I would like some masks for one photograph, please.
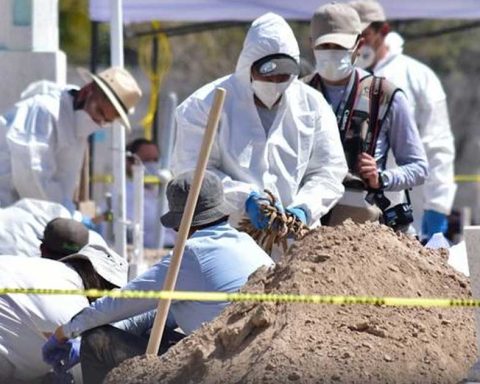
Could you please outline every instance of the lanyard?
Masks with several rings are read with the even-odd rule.
[[[344,95],[335,112],[337,123],[339,128],[342,141],[342,143],[348,127],[348,123],[350,120],[352,111],[356,97],[359,81],[359,77],[358,72],[354,70],[345,89]],[[331,106],[331,103],[328,97],[328,93],[323,82],[320,77],[320,84],[322,92],[324,96]]]

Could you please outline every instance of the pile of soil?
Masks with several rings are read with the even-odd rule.
[[[457,383],[464,378],[476,355],[473,309],[399,308],[361,305],[343,306],[302,304],[234,303],[225,309],[220,316],[172,348],[163,357],[141,356],[124,362],[108,375],[107,383],[286,383]],[[344,225],[334,228],[324,227],[312,232],[302,241],[296,244],[272,272],[262,268],[253,275],[243,290],[249,292],[384,296],[417,297],[448,297],[465,298],[471,296],[468,279],[448,266],[446,252],[426,250],[416,241],[377,224],[358,225],[347,221]]]

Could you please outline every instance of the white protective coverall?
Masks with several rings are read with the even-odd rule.
[[[250,80],[252,64],[259,59],[272,54],[282,53],[299,60],[299,50],[297,42],[291,29],[284,19],[272,13],[267,13],[254,21],[248,32],[234,73],[204,86],[189,97],[178,107],[176,116],[178,125],[173,164],[175,172],[183,172],[195,167],[209,111],[212,105],[216,87],[223,87],[227,91],[219,128],[208,164],[209,168],[222,179],[226,198],[232,207],[231,222],[235,223],[244,213],[245,200],[252,191],[268,189],[278,196],[285,207],[299,206],[306,211],[310,226],[314,224],[340,199],[344,190],[342,183],[347,168],[334,114],[321,94],[295,78],[281,98],[275,118],[267,137],[254,102],[254,96]]]
[[[75,111],[73,105],[73,97],[69,92],[74,86],[61,86],[50,82],[42,81],[31,85],[22,95],[22,99],[12,109],[0,118],[0,207],[6,207],[20,198],[32,198],[60,203],[72,210],[74,193],[79,180],[81,168],[87,145],[87,137],[95,130],[99,128],[84,110]]]
[[[14,255],[28,257],[40,257],[40,245],[46,225],[52,220],[57,217],[72,218],[72,216],[66,208],[60,204],[41,200],[31,199],[22,199],[5,208],[0,208],[0,262],[3,255]],[[90,230],[88,243],[107,246],[105,240],[96,232]]]
[[[87,298],[83,296],[61,295],[1,295],[0,303],[0,383],[10,383],[14,378],[22,380],[30,380],[43,376],[51,370],[50,366],[42,361],[42,346],[47,340],[46,333],[53,333],[58,326],[68,321],[77,313],[89,304]],[[11,288],[25,288],[30,287],[52,289],[84,289],[83,283],[78,273],[64,263],[42,258],[31,258],[16,256],[0,256],[0,286]]]
[[[424,185],[415,187],[411,194],[414,216],[414,227],[420,233],[423,211],[428,210],[433,210],[449,216],[452,207],[456,189],[454,181],[454,161],[455,155],[454,138],[451,131],[446,100],[446,96],[439,79],[431,69],[422,63],[402,53],[404,40],[396,32],[391,32],[387,36],[385,41],[389,48],[389,53],[385,58],[378,62],[374,69],[374,75],[385,77],[403,90],[412,107],[419,132],[429,163],[429,175]]]

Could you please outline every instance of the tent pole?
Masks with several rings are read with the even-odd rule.
[[[112,199],[114,220],[114,247],[117,253],[127,259],[126,216],[126,179],[125,150],[126,142],[125,127],[119,122],[114,122],[112,129],[113,167],[114,186]],[[111,65],[124,67],[123,42],[123,21],[122,0],[110,0],[111,14],[110,26],[111,54]]]

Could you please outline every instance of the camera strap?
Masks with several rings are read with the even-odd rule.
[[[375,150],[380,130],[380,124],[379,114],[380,108],[380,99],[382,91],[382,86],[383,78],[379,77],[373,76],[371,82],[369,92],[369,128],[364,144],[364,151],[372,156],[375,156]]]
[[[382,211],[382,212],[386,210],[391,205],[391,201],[385,196],[384,191],[380,190],[376,190],[370,189],[367,194],[368,195],[364,198],[369,204],[374,205],[374,204],[378,206]],[[406,202],[411,208],[411,201],[409,191],[410,190],[406,189],[404,191],[406,198]]]

